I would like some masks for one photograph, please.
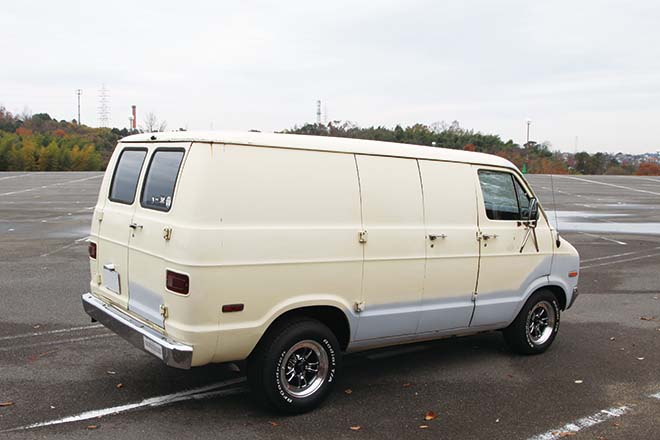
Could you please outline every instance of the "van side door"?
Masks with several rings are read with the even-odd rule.
[[[418,332],[422,333],[464,328],[468,327],[474,308],[473,296],[476,288],[479,259],[479,244],[477,240],[477,207],[476,190],[472,167],[467,164],[422,160],[418,160],[423,186],[426,233],[426,270],[421,318]]]
[[[528,229],[522,220],[526,214],[532,193],[521,178],[509,170],[485,167],[474,167],[479,189],[478,194],[478,204],[481,254],[475,312],[470,326],[476,327],[510,323],[530,284],[542,277],[550,274],[553,251],[552,233],[545,217],[541,212],[535,232],[538,244],[538,251],[534,243],[534,237],[530,236],[523,248],[523,242]]]
[[[356,155],[360,185],[362,209],[364,257],[362,293],[362,309],[359,318],[356,340],[365,340],[416,334],[418,326],[423,285],[425,258],[425,248],[422,193],[417,161],[413,159]]]

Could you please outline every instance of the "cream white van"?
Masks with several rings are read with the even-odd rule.
[[[545,352],[557,334],[561,312],[571,306],[577,295],[579,258],[575,248],[557,235],[520,172],[509,161],[495,156],[456,150],[351,139],[277,134],[181,132],[134,135],[120,141],[108,165],[92,220],[90,249],[91,291],[81,296],[85,311],[93,318],[168,365],[184,369],[205,364],[247,360],[247,376],[257,398],[281,411],[296,413],[314,408],[327,396],[340,371],[342,353],[397,344],[500,329],[513,350],[529,354]]]

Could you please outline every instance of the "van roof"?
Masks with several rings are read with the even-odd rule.
[[[119,141],[125,143],[200,142],[269,147],[338,152],[427,159],[489,165],[517,169],[514,164],[506,159],[494,155],[453,149],[388,142],[336,137],[273,133],[248,132],[200,131],[182,131],[176,132],[145,133],[128,136]]]

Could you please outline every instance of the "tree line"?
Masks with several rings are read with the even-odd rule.
[[[486,134],[461,127],[457,120],[450,123],[440,122],[429,125],[417,124],[404,127],[400,125],[390,128],[382,126],[360,127],[350,122],[334,121],[327,124],[307,124],[284,131],[287,133],[355,138],[414,144],[466,150],[492,154],[508,159],[520,169],[530,173],[549,174],[617,174],[660,175],[660,167],[659,163],[618,160],[616,156],[606,153],[590,154],[586,152],[571,154],[552,151],[552,145],[548,142],[537,143],[532,141],[522,146],[515,143],[511,140],[503,141],[498,135]]]
[[[556,174],[627,174],[660,175],[659,163],[627,161],[606,153],[591,154],[584,152],[569,154],[553,151],[550,142],[530,142],[522,147],[511,140],[504,141],[498,135],[486,134],[461,127],[457,120],[451,123],[415,124],[404,127],[398,124],[393,128],[382,126],[360,127],[350,122],[334,121],[327,124],[306,124],[282,131],[286,133],[366,139],[458,149],[494,154],[508,159],[521,169],[531,173]],[[13,115],[0,105],[0,171],[89,171],[104,170],[118,140],[140,131],[112,128],[94,128],[81,125],[74,121],[55,120],[45,113]],[[165,127],[151,114],[141,131],[162,131]]]

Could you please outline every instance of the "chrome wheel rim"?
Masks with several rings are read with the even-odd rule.
[[[284,390],[290,395],[299,398],[303,398],[311,395],[317,391],[327,379],[329,362],[327,353],[320,343],[313,340],[303,340],[292,346],[285,354],[280,369],[280,377]]]
[[[530,341],[537,346],[545,344],[550,338],[554,330],[556,319],[556,314],[553,305],[547,301],[542,301],[534,305],[530,311],[527,318],[527,336]]]

